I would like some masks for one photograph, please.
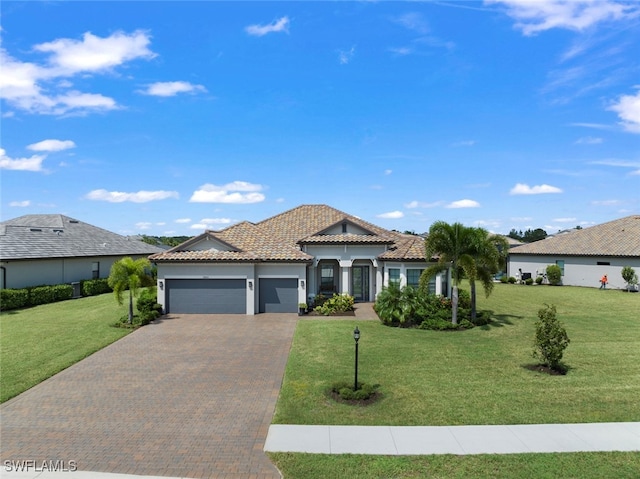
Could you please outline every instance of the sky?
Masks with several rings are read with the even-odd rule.
[[[257,222],[303,204],[326,204],[385,228],[423,233],[437,220],[483,227],[494,233],[540,228],[550,233],[580,225],[584,227],[640,213],[640,2],[621,0],[521,0],[377,2],[69,1],[2,1],[0,21],[0,220],[31,214],[63,214],[123,235],[192,236],[245,221]]]

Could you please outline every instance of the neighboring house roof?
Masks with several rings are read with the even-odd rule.
[[[14,260],[60,258],[109,256],[147,255],[162,251],[161,248],[128,238],[106,230],[60,214],[43,214],[39,215],[26,215],[0,223],[0,261]]]
[[[166,252],[152,255],[150,259],[157,262],[168,261],[292,261],[309,262],[313,260],[312,256],[301,250],[304,245],[338,244],[387,245],[390,249],[378,257],[384,259],[424,261],[424,241],[421,237],[401,234],[384,229],[326,205],[302,205],[257,223],[243,222],[220,231],[208,231]],[[344,223],[354,225],[365,234],[345,233],[336,235],[335,228]],[[196,250],[194,246],[210,240],[213,247],[205,250]]]
[[[565,233],[521,246],[510,249],[510,255],[526,254],[531,255],[580,256],[640,257],[640,215],[633,215],[591,227]]]

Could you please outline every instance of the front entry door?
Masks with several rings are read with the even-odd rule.
[[[353,296],[356,301],[369,301],[369,266],[352,266],[352,292]]]

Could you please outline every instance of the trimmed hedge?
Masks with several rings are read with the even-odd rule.
[[[60,284],[58,285],[44,285],[19,289],[4,289],[0,290],[0,309],[4,311],[67,300],[73,298],[74,290],[72,284]],[[107,278],[91,280],[81,281],[82,296],[92,296],[111,292],[112,290],[107,283]]]
[[[29,291],[26,289],[2,289],[0,292],[0,309],[4,311],[5,310],[10,310],[25,307],[29,305]]]

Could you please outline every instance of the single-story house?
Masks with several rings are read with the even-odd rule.
[[[624,266],[631,266],[640,276],[640,215],[634,215],[587,228],[572,231],[510,249],[508,263],[508,275],[515,277],[521,272],[530,274],[533,279],[546,272],[547,265],[555,264],[561,267],[562,281],[564,285],[599,287],[601,277],[606,274],[609,282],[607,287],[623,289],[627,286],[621,275],[621,271]]]
[[[207,231],[167,251],[151,255],[149,259],[158,266],[158,301],[167,313],[234,313],[251,315],[264,312],[296,312],[300,303],[311,303],[319,293],[329,297],[335,293],[348,293],[361,302],[374,301],[377,294],[391,281],[417,286],[421,272],[426,268],[424,240],[421,236],[404,234],[384,229],[326,205],[303,205],[256,223],[244,221],[220,231]],[[431,283],[432,292],[439,294],[447,293],[448,275],[438,275]]]
[[[44,285],[67,284],[89,279],[105,278],[109,276],[112,264],[122,258],[127,256],[138,259],[163,250],[155,246],[120,235],[60,214],[37,214],[23,216],[0,223],[0,289],[8,289]]]

